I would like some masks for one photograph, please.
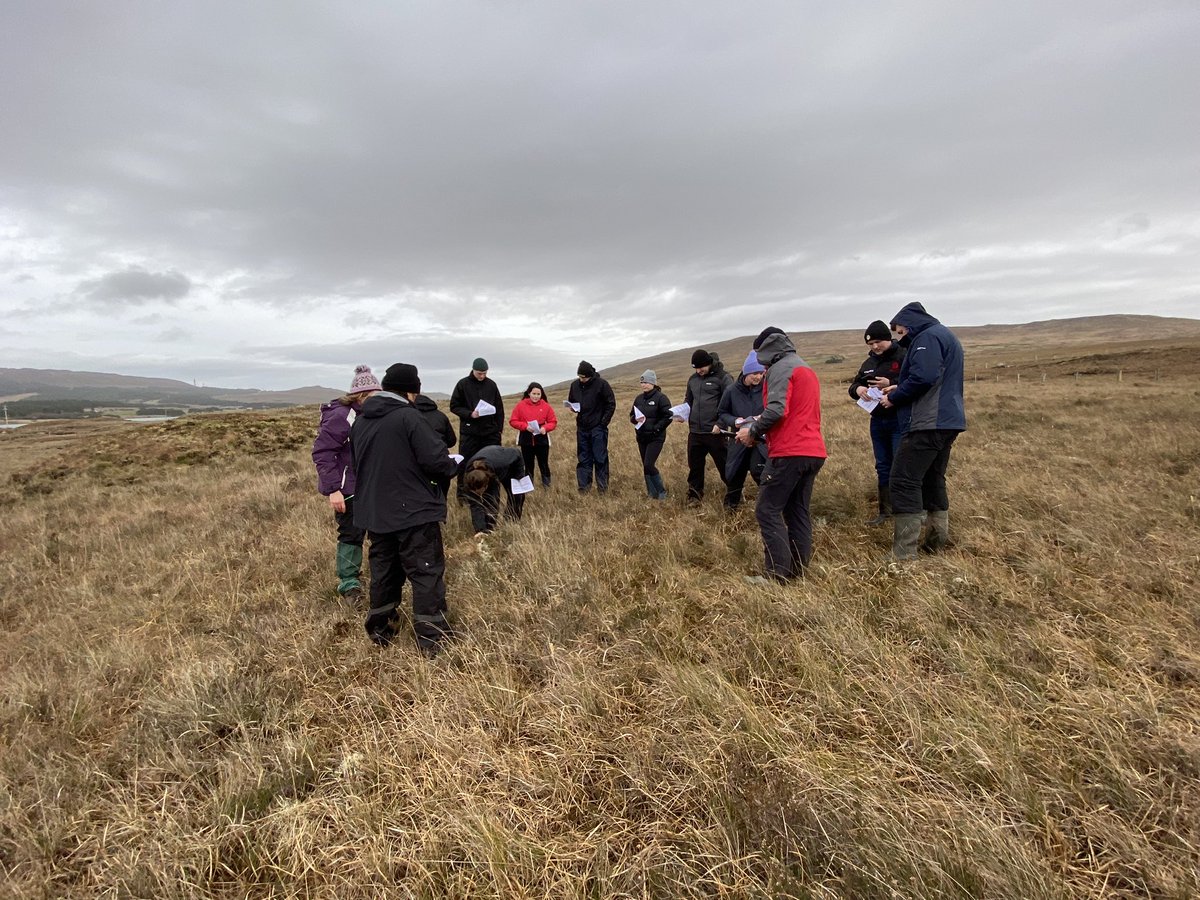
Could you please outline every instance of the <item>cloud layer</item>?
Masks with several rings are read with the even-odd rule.
[[[919,297],[948,322],[966,324],[1124,311],[1196,315],[1199,250],[1200,10],[1194,3],[922,4],[889,10],[866,4],[762,3],[749,8],[707,3],[209,4],[190,10],[137,1],[95,8],[28,2],[13,6],[0,46],[6,140],[0,144],[0,306],[14,327],[0,342],[6,365],[101,368],[191,378],[184,365],[228,386],[284,387],[318,381],[339,385],[357,361],[383,367],[403,354],[449,378],[485,354],[506,390],[568,376],[580,355],[604,364],[784,322],[793,328],[857,327]]]

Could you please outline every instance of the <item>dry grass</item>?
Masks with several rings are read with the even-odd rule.
[[[1200,888],[1200,608],[1197,604],[1200,435],[1191,380],[1059,379],[970,385],[971,432],[956,446],[952,472],[956,548],[893,576],[877,564],[888,535],[861,526],[874,485],[865,420],[823,368],[829,462],[817,481],[818,571],[799,587],[750,589],[740,577],[758,568],[760,546],[750,510],[725,519],[713,490],[700,511],[644,500],[631,435],[613,428],[614,492],[580,500],[572,489],[570,425],[553,450],[557,487],[533,496],[520,528],[503,527],[478,550],[457,507],[447,528],[450,598],[463,638],[432,662],[403,644],[379,653],[333,595],[333,531],[307,459],[314,411],[203,417],[79,438],[61,458],[4,462],[18,476],[0,489],[3,590],[0,608],[0,886],[8,896],[109,897],[1192,897]],[[675,499],[683,494],[683,429],[670,434],[663,466]]]

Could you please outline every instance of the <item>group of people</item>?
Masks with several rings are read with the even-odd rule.
[[[353,602],[362,597],[361,568],[364,537],[370,535],[370,607],[364,625],[373,642],[386,646],[396,637],[396,613],[405,581],[413,583],[413,634],[424,653],[435,654],[452,632],[446,618],[445,563],[441,532],[451,483],[457,478],[457,499],[468,506],[476,534],[492,531],[502,515],[519,520],[536,465],[543,487],[551,487],[550,445],[559,420],[540,383],[530,383],[507,422],[517,431],[517,447],[502,447],[504,404],[485,359],[477,358],[451,395],[450,410],[461,421],[459,436],[434,401],[422,394],[417,367],[400,362],[389,367],[380,382],[367,366],[357,366],[348,394],[322,407],[320,428],[312,450],[320,489],[334,511],[338,537],[336,560],[339,593]],[[673,407],[652,369],[644,371],[630,414],[649,498],[663,500],[669,495],[657,462],[672,422],[687,422],[687,500],[693,504],[704,498],[706,461],[711,458],[724,485],[723,506],[734,510],[742,502],[747,476],[759,485],[755,514],[764,545],[764,574],[747,578],[754,583],[802,578],[812,559],[811,495],[827,454],[821,428],[820,383],[782,328],[768,327],[757,336],[736,380],[727,373],[716,353],[695,350],[683,405]],[[919,303],[909,303],[888,323],[873,321],[863,336],[870,353],[850,385],[850,397],[869,411],[878,486],[878,511],[868,525],[894,520],[891,559],[913,560],[920,550],[939,552],[950,538],[945,476],[952,444],[966,426],[963,402],[963,351],[956,337]],[[565,404],[576,417],[576,488],[603,493],[609,488],[608,429],[617,406],[612,387],[589,362],[580,362]]]

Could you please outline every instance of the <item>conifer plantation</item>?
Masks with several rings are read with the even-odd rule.
[[[627,413],[644,361],[609,373],[619,403],[611,434],[612,490],[603,498],[574,491],[574,427],[565,414],[551,454],[555,485],[530,495],[523,520],[476,542],[465,510],[452,503],[446,531],[450,612],[460,634],[439,657],[424,659],[405,636],[383,651],[366,640],[361,614],[335,597],[333,524],[309,460],[316,408],[190,416],[144,427],[41,422],[0,437],[0,896],[16,897],[663,898],[1193,897],[1200,893],[1200,436],[1200,340],[1091,346],[1089,361],[1051,359],[1050,344],[968,349],[967,430],[955,446],[949,474],[954,545],[943,555],[888,569],[891,528],[866,528],[875,485],[866,417],[845,395],[856,359],[830,365],[796,341],[822,380],[828,462],[815,483],[816,555],[810,578],[788,587],[745,584],[762,562],[752,503],[726,516],[713,472],[701,507],[683,505],[685,426],[672,426],[660,465],[672,497],[661,504],[647,500]],[[665,390],[681,399],[686,357],[654,363]],[[559,410],[566,388],[547,387]]]

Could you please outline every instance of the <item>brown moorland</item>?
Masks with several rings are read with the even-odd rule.
[[[476,544],[458,507],[447,525],[450,600],[462,637],[431,662],[403,642],[380,653],[332,591],[333,530],[308,460],[315,409],[186,417],[165,424],[0,433],[0,892],[8,896],[85,897],[1193,897],[1200,891],[1200,496],[1200,426],[1195,417],[1200,337],[1129,337],[1136,347],[1042,335],[993,347],[966,390],[971,430],[957,443],[951,469],[954,547],[895,572],[879,564],[890,534],[863,526],[874,484],[866,420],[844,393],[863,348],[846,346],[842,365],[812,360],[822,380],[829,461],[816,482],[817,559],[810,579],[789,588],[746,586],[761,551],[751,509],[724,517],[713,489],[698,511],[682,505],[684,429],[672,428],[662,464],[673,498],[662,505],[646,501],[626,411],[642,361],[614,377],[620,411],[612,429],[613,491],[581,499],[573,489],[573,424],[565,423],[552,454],[556,486],[531,496],[525,519]],[[688,350],[660,362],[664,390],[680,400]],[[736,368],[745,342],[724,353]],[[968,339],[968,371],[980,362]]]

